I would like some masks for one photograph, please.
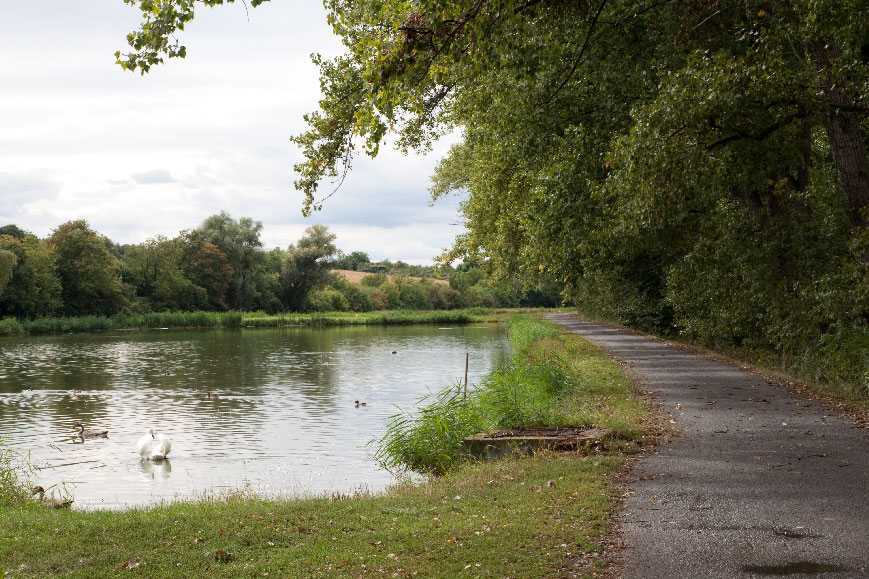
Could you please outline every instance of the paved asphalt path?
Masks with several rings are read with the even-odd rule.
[[[594,341],[631,366],[645,387],[655,393],[666,412],[671,414],[678,435],[638,461],[627,480],[632,492],[619,515],[624,547],[620,555],[625,579],[782,577],[869,578],[869,431],[826,412],[821,404],[774,386],[754,373],[707,359],[639,335],[576,319],[567,313],[546,316],[571,331]]]

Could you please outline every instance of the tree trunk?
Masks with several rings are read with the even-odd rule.
[[[855,234],[868,226],[866,212],[869,208],[869,163],[860,130],[860,120],[855,112],[845,110],[854,103],[840,88],[840,80],[832,73],[832,63],[841,53],[836,45],[817,41],[808,43],[808,51],[816,67],[819,85],[825,94],[830,107],[824,118],[824,123],[830,144],[837,173],[844,192],[847,212],[852,229]]]

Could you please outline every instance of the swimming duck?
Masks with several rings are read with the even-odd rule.
[[[72,426],[79,429],[77,436],[84,438],[90,438],[107,437],[108,431],[106,430],[101,430],[85,429],[81,422],[76,421]]]
[[[361,402],[358,400],[356,400],[355,403],[355,407],[357,408],[362,407],[367,405],[367,403],[365,402]]]
[[[207,398],[212,400],[216,400],[220,399],[219,395],[215,393],[208,392],[207,394]]]

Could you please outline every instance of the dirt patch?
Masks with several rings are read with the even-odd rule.
[[[330,271],[344,278],[352,285],[360,285],[363,278],[376,274],[366,272],[347,270],[332,270]],[[433,283],[441,285],[447,285],[450,283],[446,280],[437,279],[431,278],[425,278]],[[406,276],[408,280],[419,281],[424,278],[410,276]],[[388,279],[391,281],[397,276],[391,275],[387,275]]]

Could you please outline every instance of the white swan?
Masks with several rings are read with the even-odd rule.
[[[171,449],[171,441],[166,435],[159,433],[155,435],[152,429],[148,429],[148,432],[140,438],[137,444],[137,450],[141,457],[150,460],[162,460],[166,458]]]

